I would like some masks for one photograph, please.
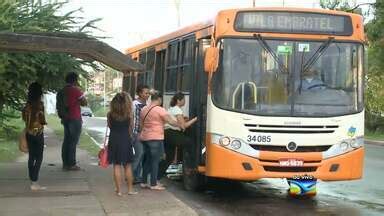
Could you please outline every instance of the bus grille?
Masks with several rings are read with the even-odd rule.
[[[261,151],[265,151],[282,152],[291,152],[287,150],[286,146],[279,146],[261,145],[250,145],[253,149]],[[331,146],[332,145],[327,145],[323,146],[299,146],[296,150],[295,152],[323,152],[328,150]]]
[[[286,133],[305,134],[326,133],[332,133],[340,126],[336,125],[268,125],[248,124],[244,124],[248,129],[250,132],[269,133]]]
[[[317,168],[318,167],[289,167],[271,166],[265,166],[263,167],[265,171],[274,172],[316,172]]]

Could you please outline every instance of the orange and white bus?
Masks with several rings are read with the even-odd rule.
[[[163,92],[165,108],[175,92],[182,91],[187,95],[187,103],[184,111],[188,116],[198,116],[198,122],[188,133],[194,141],[194,147],[184,153],[184,184],[188,190],[197,187],[202,176],[244,181],[251,181],[263,178],[288,178],[291,194],[316,194],[316,180],[329,181],[358,179],[362,177],[364,150],[364,104],[363,100],[364,80],[364,29],[361,15],[337,11],[317,9],[279,8],[249,8],[224,10],[219,12],[214,20],[187,27],[126,50],[126,54],[146,66],[145,72],[133,73],[124,78],[124,89],[134,94],[136,84],[147,84]]]

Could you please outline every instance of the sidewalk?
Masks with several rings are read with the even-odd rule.
[[[162,215],[166,216],[179,215],[187,216],[192,215],[198,215],[195,211],[179,200],[168,191],[153,191],[137,188],[140,194],[132,196],[125,195],[122,197],[118,197],[114,194],[113,189],[114,188],[111,174],[111,168],[107,169],[100,169],[96,164],[97,160],[89,156],[85,151],[78,149],[77,155],[82,171],[62,171],[61,166],[61,143],[51,130],[46,129],[45,134],[45,143],[48,145],[44,152],[44,159],[40,174],[40,184],[47,187],[47,191],[32,192],[29,188],[29,181],[27,171],[27,156],[25,155],[12,163],[0,163],[0,215],[5,216],[38,216],[53,215],[72,216],[76,215],[83,216],[90,216],[109,215],[113,216],[132,215]]]

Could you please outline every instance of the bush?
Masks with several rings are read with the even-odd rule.
[[[88,102],[88,106],[90,107],[93,112],[94,112],[100,109],[101,107],[102,109],[102,104],[104,100],[103,99],[101,96],[98,96],[94,94],[88,94],[86,97]]]
[[[365,128],[370,131],[373,132],[384,133],[384,118],[381,114],[366,112],[365,115]]]

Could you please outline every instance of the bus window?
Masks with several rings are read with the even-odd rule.
[[[140,85],[146,84],[145,83],[145,74],[143,73],[138,73],[137,76],[137,86]]]
[[[146,60],[146,67],[145,84],[149,86],[153,86],[154,68],[155,54],[155,50],[153,49],[151,49],[147,51]]]
[[[178,42],[175,42],[169,45],[167,56],[168,54],[168,61],[166,71],[166,85],[165,83],[166,88],[166,92],[176,92],[177,90],[177,81],[178,57],[178,53],[179,49]]]
[[[298,89],[294,99],[294,111],[295,115],[337,115],[347,113],[356,112],[361,106],[362,101],[358,97],[358,92],[362,91],[358,84],[359,67],[357,61],[361,51],[361,45],[350,43],[345,43],[333,42],[322,52],[320,57],[313,63],[299,73],[300,77],[295,76],[295,87]],[[300,54],[300,56],[304,55],[305,58],[296,58],[299,65],[301,64],[301,59],[303,60],[305,66],[312,56],[317,52],[318,48],[323,43],[319,42],[306,42],[312,49],[306,54]],[[303,82],[308,82],[303,79],[305,74],[314,72],[314,78],[311,82],[306,84],[304,89]]]
[[[192,56],[193,42],[194,42],[192,38],[183,41],[182,44],[181,62],[180,69],[180,82],[181,80],[180,86],[180,90],[184,92],[188,92],[190,91],[191,75],[192,65],[191,67]]]
[[[162,92],[164,91],[163,80],[165,65],[165,50],[161,50],[156,52],[155,74],[154,81],[154,88],[159,90]]]

